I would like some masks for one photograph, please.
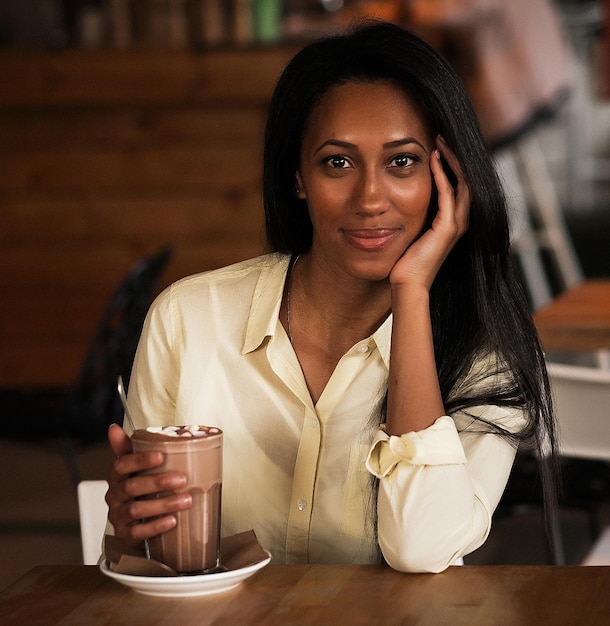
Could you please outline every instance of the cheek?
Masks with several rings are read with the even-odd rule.
[[[340,213],[345,203],[345,199],[344,194],[338,192],[336,187],[328,187],[324,185],[314,185],[308,193],[306,199],[310,215],[312,222],[329,220]]]
[[[401,212],[414,220],[424,222],[426,218],[432,197],[433,189],[431,179],[424,179],[419,184],[400,187],[395,194],[395,198]]]

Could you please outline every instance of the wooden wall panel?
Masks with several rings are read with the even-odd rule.
[[[198,146],[205,145],[238,145],[242,142],[256,148],[262,134],[265,106],[252,105],[230,108],[215,106],[198,107],[165,105],[157,107],[129,107],[93,109],[57,109],[45,110],[44,115],[34,115],[31,110],[4,110],[0,119],[0,146],[12,153],[51,152],[76,150],[144,148],[184,145]]]
[[[0,316],[0,388],[66,386],[75,380],[90,340],[112,291],[133,262],[169,243],[174,246],[174,256],[161,281],[160,288],[185,275],[214,268],[262,253],[265,249],[260,191],[262,140],[266,106],[278,73],[295,50],[264,48],[246,51],[219,50],[202,54],[149,51],[112,52],[86,51],[44,55],[0,53],[0,214],[0,287],[4,295]]]
[[[154,105],[183,103],[200,104],[265,104],[281,70],[295,50],[262,47],[258,49],[206,51],[200,54],[185,51],[155,50],[106,51],[98,50],[52,53],[41,56],[36,53],[5,52],[0,57],[0,102],[13,107],[65,106],[93,106]]]
[[[141,188],[145,189],[177,186],[186,187],[204,184],[221,188],[256,183],[260,178],[260,160],[258,151],[249,147],[220,146],[195,148],[172,147],[158,149],[109,151],[92,151],[86,150],[50,153],[38,152],[30,155],[14,154],[0,155],[0,191],[71,189]]]
[[[31,191],[26,194],[0,194],[3,219],[9,228],[0,229],[0,244],[22,247],[42,244],[55,245],[73,242],[92,243],[109,238],[139,243],[150,238],[163,239],[169,237],[174,241],[211,240],[243,238],[249,240],[263,228],[263,213],[259,181],[255,180],[250,186],[246,184],[219,191],[203,187],[199,189],[129,190],[104,192],[87,190],[66,193],[36,192]]]

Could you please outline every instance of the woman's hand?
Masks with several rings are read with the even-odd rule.
[[[186,484],[186,476],[178,472],[168,472],[150,475],[137,475],[140,472],[158,467],[163,463],[163,453],[156,452],[133,453],[131,440],[121,427],[115,424],[109,427],[108,438],[111,447],[116,456],[108,477],[109,487],[105,498],[109,508],[109,520],[113,524],[116,536],[128,545],[138,545],[144,540],[172,529],[176,524],[176,519],[173,513],[190,508],[192,501],[189,493],[175,494],[160,498],[140,499],[159,492],[180,489]]]
[[[456,156],[440,136],[436,140],[437,149],[430,153],[430,167],[438,193],[438,211],[433,220],[431,227],[420,236],[405,252],[395,265],[390,274],[391,284],[411,284],[423,286],[429,291],[439,269],[451,250],[459,239],[467,231],[470,211],[470,195],[469,190],[463,178],[461,166]],[[458,179],[455,190],[444,171],[440,157],[441,153]]]

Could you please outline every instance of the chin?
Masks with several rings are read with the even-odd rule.
[[[355,263],[352,267],[352,274],[356,277],[365,280],[377,282],[388,280],[392,269],[398,259],[389,261],[385,259],[370,260],[370,259]]]

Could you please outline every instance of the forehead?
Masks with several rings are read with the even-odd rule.
[[[405,89],[390,81],[354,81],[332,87],[326,92],[312,109],[305,131],[306,135],[320,131],[324,132],[339,133],[351,132],[370,127],[386,128],[403,129],[411,134],[416,133],[425,137],[430,135],[428,126],[419,106]]]

